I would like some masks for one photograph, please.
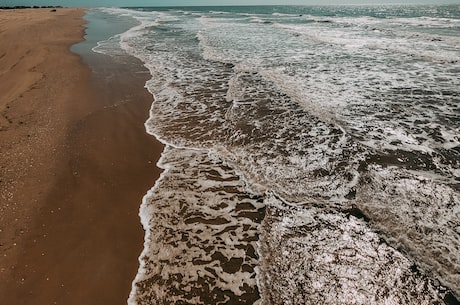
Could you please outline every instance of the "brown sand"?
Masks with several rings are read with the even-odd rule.
[[[69,52],[69,46],[83,39],[84,9],[58,9],[56,13],[45,9],[0,11],[0,243],[0,303],[9,305],[40,304],[126,304],[131,283],[138,267],[137,258],[141,250],[144,234],[137,214],[142,197],[160,173],[155,164],[163,147],[145,133],[144,124],[153,97],[143,88],[147,73],[131,73],[140,70],[140,63],[133,60],[124,64],[114,62],[106,56],[95,55],[101,72],[112,74],[109,79],[94,77],[89,68],[82,64],[79,57]]]

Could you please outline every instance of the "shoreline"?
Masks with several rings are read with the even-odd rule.
[[[6,93],[0,101],[0,109],[2,116],[0,136],[1,167],[0,242],[0,293],[7,304],[126,304],[133,280],[138,268],[138,257],[142,251],[144,234],[138,214],[142,198],[153,185],[161,172],[155,165],[163,149],[162,145],[146,132],[144,126],[153,98],[143,86],[150,76],[140,62],[131,57],[121,63],[101,54],[91,54],[91,62],[97,62],[96,66],[88,67],[80,56],[69,52],[72,45],[84,39],[85,9],[58,9],[56,13],[45,9],[6,11],[8,23],[0,23],[0,37],[15,43],[8,44],[9,50],[0,50],[0,78],[22,85],[20,89],[13,86],[0,88]],[[28,21],[23,23],[26,14]],[[15,39],[21,33],[21,39]]]

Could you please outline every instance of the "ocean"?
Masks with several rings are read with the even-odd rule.
[[[158,166],[165,170],[143,199],[140,209],[141,222],[146,232],[144,248],[139,258],[140,266],[128,301],[130,305],[171,304],[459,304],[460,290],[460,5],[376,6],[279,6],[132,8],[99,8],[88,11],[89,21],[102,20],[116,33],[108,39],[97,41],[94,51],[115,57],[127,54],[139,58],[152,75],[145,88],[153,95],[150,116],[145,125],[147,132],[166,145]],[[129,25],[128,31],[116,32],[117,24]]]

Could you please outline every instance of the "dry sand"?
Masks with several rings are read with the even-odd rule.
[[[111,78],[97,77],[83,64],[78,56],[69,52],[69,47],[82,39],[84,31],[83,9],[58,9],[56,13],[46,9],[0,11],[0,246],[0,294],[2,304],[18,305],[23,304],[45,305],[52,304],[126,304],[130,286],[138,267],[137,257],[141,251],[144,233],[139,222],[138,210],[142,197],[160,173],[155,164],[163,147],[146,133],[143,125],[153,97],[143,88],[147,73],[131,73],[142,68],[134,59],[125,64],[117,63],[102,55],[96,55],[100,71],[111,74]]]

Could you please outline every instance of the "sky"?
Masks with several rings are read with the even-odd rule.
[[[396,3],[401,4],[443,4],[447,3],[460,4],[460,0],[223,0],[219,1],[205,0],[0,0],[0,6],[18,6],[22,5],[27,6],[40,5],[83,6],[108,6],[112,7],[125,6],[181,6],[208,5],[265,5],[280,4],[284,5],[289,4],[301,5],[320,4],[392,4]]]

